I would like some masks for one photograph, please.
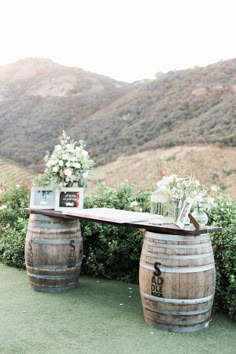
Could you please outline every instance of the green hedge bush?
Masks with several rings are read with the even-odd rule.
[[[29,207],[29,194],[28,190],[22,187],[18,186],[8,186],[4,193],[3,190],[0,194],[0,261],[10,266],[14,266],[20,268],[24,267],[24,245],[28,222],[28,214],[24,213],[24,208]]]
[[[138,276],[139,262],[143,238],[143,231],[123,226],[114,226],[107,224],[86,222],[84,220],[81,224],[84,247],[84,258],[82,266],[82,272],[89,275],[138,283]],[[117,190],[107,187],[103,184],[99,186],[98,192],[91,197],[85,198],[85,208],[91,208],[106,207],[120,209],[140,211],[140,207],[144,211],[149,211],[150,207],[150,190],[134,192],[134,186],[123,182]]]
[[[236,319],[236,202],[232,200],[225,195],[221,194],[216,200],[216,205],[212,210],[209,216],[209,220],[212,225],[222,226],[223,230],[221,233],[217,233],[211,234],[211,236],[214,254],[216,271],[216,290],[214,303],[214,307],[221,309],[230,315],[230,317]]]

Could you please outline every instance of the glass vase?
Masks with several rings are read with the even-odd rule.
[[[208,221],[208,217],[205,211],[197,209],[193,211],[192,215],[199,224],[201,226],[202,226],[206,225]]]

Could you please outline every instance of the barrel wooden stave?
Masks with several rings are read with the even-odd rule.
[[[174,332],[190,332],[207,327],[210,319],[215,289],[215,273],[213,253],[209,235],[193,236],[165,235],[146,232],[144,240],[140,262],[140,272],[139,277],[141,297],[145,321],[149,324]],[[159,263],[160,276],[163,280],[157,280],[164,283],[156,286],[160,290],[161,285],[161,294],[152,295],[152,282],[153,274],[155,270],[154,265],[155,261]]]
[[[176,273],[162,272],[162,276],[164,279],[164,283],[169,285],[165,288],[163,283],[163,295],[165,298],[184,299],[194,299],[196,295],[200,298],[206,297],[211,295],[213,291],[214,273],[211,269],[208,271],[194,274],[190,273],[181,273],[183,274]],[[142,270],[142,276],[143,278],[141,282],[143,291],[148,294],[150,289],[150,276],[152,276],[152,272],[147,270]]]
[[[29,282],[32,288],[39,291],[50,292],[58,292],[65,291],[78,286],[83,253],[83,246],[80,225],[78,221],[45,216],[31,213],[26,237],[25,248],[25,256],[27,273],[29,278]]]

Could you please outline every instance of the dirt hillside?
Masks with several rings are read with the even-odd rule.
[[[107,185],[112,187],[117,186],[126,179],[130,183],[134,183],[138,188],[147,185],[155,184],[164,175],[177,174],[183,176],[188,175],[192,175],[197,178],[203,183],[209,185],[217,185],[228,192],[236,200],[236,148],[222,148],[212,145],[198,145],[196,146],[186,145],[163,149],[150,150],[139,153],[133,155],[120,157],[115,161],[105,165],[97,167],[93,172],[88,190],[93,191],[97,182],[101,182],[105,181]]]

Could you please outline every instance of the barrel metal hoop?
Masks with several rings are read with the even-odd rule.
[[[187,273],[200,272],[207,271],[213,269],[214,269],[214,262],[208,265],[199,266],[191,267],[169,267],[161,266],[159,267],[161,271],[161,272],[178,273]],[[142,267],[152,271],[154,270],[154,266],[145,264],[144,263],[140,261],[140,267]]]
[[[145,292],[140,291],[142,297],[143,296],[145,299],[150,300],[156,302],[168,303],[172,304],[183,305],[191,305],[205,303],[210,301],[214,298],[214,294],[211,295],[203,298],[191,299],[180,299],[164,298],[153,296],[149,294],[143,293]]]
[[[33,278],[53,280],[54,278],[55,280],[62,279],[66,279],[77,278],[78,276],[78,274],[74,272],[71,272],[64,275],[45,275],[37,274],[33,274],[28,271],[27,273],[29,277],[33,277]]]
[[[197,325],[188,326],[188,327],[185,325],[180,325],[160,324],[155,323],[155,325],[156,327],[169,332],[180,333],[188,333],[197,331],[201,329],[207,328],[209,324],[209,318],[208,321]],[[152,324],[153,324],[153,320],[147,316],[145,316],[146,319]]]
[[[183,241],[181,242],[190,241],[205,241],[209,242],[209,234],[202,234],[199,236],[184,236],[180,235],[162,234],[147,232],[145,234],[145,238],[153,239],[157,240],[170,241]]]
[[[58,235],[63,234],[76,234],[81,231],[80,230],[80,229],[76,227],[76,228],[61,229],[45,228],[38,229],[34,228],[28,227],[28,231],[32,233],[37,235],[38,234],[45,234],[45,231],[48,234]]]
[[[209,315],[205,315],[204,318],[192,318],[194,319],[185,318],[184,322],[182,319],[178,319],[178,317],[177,316],[174,320],[173,318],[173,322],[172,324],[172,320],[166,322],[164,318],[164,321],[158,320],[158,324],[162,325],[166,325],[181,326],[183,329],[183,326],[196,325],[200,324],[204,321],[209,321],[211,314],[207,314]],[[146,316],[148,319],[148,315],[146,312]]]
[[[38,264],[34,264],[34,266],[32,267],[28,267],[28,270],[33,269],[38,271],[43,270],[47,270],[45,269],[52,270],[59,270],[68,269],[68,265],[46,265]],[[82,261],[81,261],[77,263],[71,268],[69,269],[72,270],[73,270],[73,269],[78,267],[79,269],[80,265],[81,267]]]
[[[152,312],[167,315],[184,316],[189,316],[200,315],[208,312],[211,311],[212,307],[208,307],[200,310],[192,311],[183,311],[165,310],[153,309],[145,305],[144,304],[145,309]]]
[[[150,246],[154,248],[160,248],[177,249],[192,249],[197,248],[197,249],[201,248],[212,247],[212,246],[211,242],[204,243],[190,244],[178,245],[180,244],[171,244],[159,243],[151,242],[148,240],[146,240],[145,244],[146,246]]]
[[[31,243],[34,244],[44,245],[48,245],[52,244],[53,245],[70,245],[71,239],[60,239],[62,240],[54,239],[56,240],[50,239],[32,239]],[[75,240],[73,241],[77,244],[82,243],[82,237],[81,239]]]
[[[213,252],[203,254],[193,255],[167,255],[157,254],[149,252],[147,252],[143,251],[142,254],[143,255],[150,257],[161,259],[165,259],[180,260],[185,260],[198,259],[207,258],[212,256],[213,258]]]

